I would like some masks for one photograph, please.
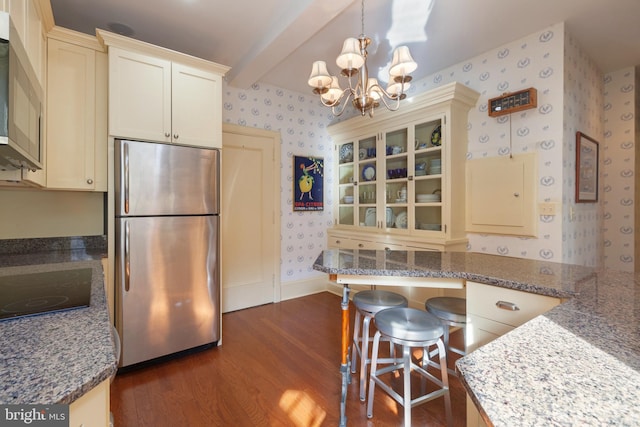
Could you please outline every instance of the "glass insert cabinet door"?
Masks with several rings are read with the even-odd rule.
[[[379,224],[377,215],[378,195],[378,184],[377,139],[375,135],[366,138],[343,143],[338,145],[338,212],[337,225],[378,228]]]
[[[442,221],[444,161],[442,116],[408,125],[398,129],[386,130],[375,135],[338,144],[338,206],[337,225],[362,229],[383,229],[388,232],[402,233],[425,232],[442,232]]]
[[[443,226],[442,215],[443,201],[446,197],[444,182],[446,164],[444,158],[443,142],[444,144],[442,118],[417,125],[415,127],[415,133],[413,157],[413,169],[414,183],[413,187],[414,207],[412,221],[413,229],[433,232],[442,230]]]

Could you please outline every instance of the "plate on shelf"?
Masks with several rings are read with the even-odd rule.
[[[431,135],[431,142],[433,146],[440,146],[441,144],[441,125],[438,125],[434,130]]]
[[[345,162],[349,162],[353,161],[353,143],[348,143],[343,145],[342,145],[340,149],[340,162],[344,163]]]
[[[393,227],[393,225],[395,221],[395,216],[393,212],[392,208],[388,207],[387,209],[386,207],[386,224],[388,228]]]
[[[366,158],[367,156],[367,150],[364,148],[360,148],[359,151],[359,159],[362,160]]]
[[[362,172],[362,176],[365,181],[371,181],[375,179],[376,171],[374,166],[372,165],[368,165],[363,168]]]
[[[408,220],[407,219],[407,213],[405,212],[401,212],[396,216],[395,223],[396,227],[402,229],[406,229]]]
[[[365,225],[368,226],[375,226],[376,224],[376,208],[369,208],[366,210],[365,217]]]

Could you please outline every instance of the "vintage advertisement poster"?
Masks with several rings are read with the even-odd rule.
[[[294,172],[293,181],[293,211],[320,211],[324,209],[323,190],[323,178],[324,168],[323,159],[318,157],[297,156],[293,155],[293,168]]]

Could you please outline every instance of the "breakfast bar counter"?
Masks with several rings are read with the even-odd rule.
[[[564,299],[564,303],[459,359],[456,364],[461,380],[487,425],[504,426],[538,426],[561,425],[571,426],[636,425],[640,423],[640,283],[640,274],[591,269],[579,266],[475,253],[454,252],[344,250],[324,250],[314,263],[314,269],[327,273],[332,279],[347,286],[350,278],[369,278],[401,284],[406,280],[410,287],[421,280],[456,279],[480,283]]]

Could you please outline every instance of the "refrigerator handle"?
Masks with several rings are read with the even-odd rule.
[[[124,174],[124,213],[127,214],[129,213],[129,179],[130,175],[129,162],[129,148],[128,143],[124,142],[123,145],[123,152],[124,150],[123,156],[124,168],[123,166]]]
[[[124,280],[125,292],[128,292],[130,287],[130,229],[129,222],[125,220],[125,225],[124,248],[124,262],[125,276]]]

